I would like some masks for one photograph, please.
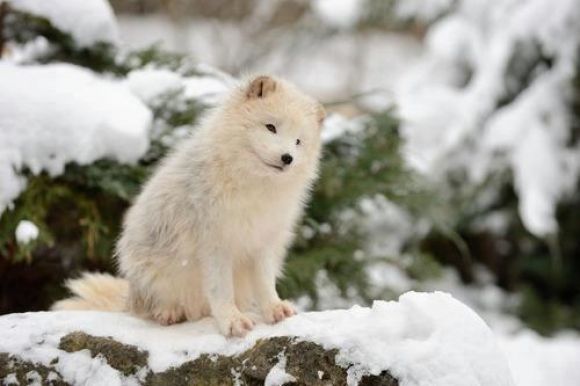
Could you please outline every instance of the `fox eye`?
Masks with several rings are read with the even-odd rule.
[[[266,124],[265,127],[271,132],[275,134],[277,133],[276,127],[272,124]]]
[[[296,145],[300,145],[301,144],[301,140],[299,139],[296,140]]]

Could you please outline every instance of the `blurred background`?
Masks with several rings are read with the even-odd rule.
[[[28,0],[4,0],[0,6],[0,314],[47,309],[53,301],[66,295],[62,281],[85,270],[116,271],[111,255],[124,211],[159,159],[176,142],[194,128],[197,121],[239,77],[266,71],[289,79],[323,102],[329,112],[323,131],[325,146],[321,176],[289,257],[280,292],[306,310],[334,308],[394,299],[408,290],[447,291],[476,310],[497,333],[519,385],[580,385],[580,13],[576,0],[269,0],[101,0],[36,2]]]

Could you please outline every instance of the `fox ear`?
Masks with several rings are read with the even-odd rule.
[[[250,82],[246,92],[247,99],[264,98],[269,94],[275,91],[277,86],[276,81],[272,78],[268,76],[258,76]]]
[[[322,104],[318,103],[316,109],[316,115],[320,128],[326,117],[326,112],[324,107]]]

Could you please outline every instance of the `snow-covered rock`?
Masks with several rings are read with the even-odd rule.
[[[24,189],[26,180],[19,172],[25,168],[36,174],[44,170],[53,176],[63,172],[65,164],[69,162],[88,164],[103,158],[109,158],[128,163],[137,161],[145,152],[149,145],[148,131],[152,118],[151,111],[121,82],[102,78],[83,68],[67,64],[19,66],[0,62],[0,153],[0,215]]]
[[[118,29],[112,8],[107,0],[84,0],[80,1],[62,0],[52,0],[48,1],[40,0],[8,0],[9,5],[14,9],[45,18],[50,21],[53,26],[71,35],[77,44],[81,47],[88,47],[96,43],[102,42],[115,44],[118,43],[119,37]]]
[[[376,301],[371,308],[356,307],[346,310],[303,313],[274,326],[260,325],[244,339],[227,339],[220,335],[212,319],[164,327],[123,314],[96,312],[42,312],[0,316],[0,355],[9,354],[12,365],[8,372],[0,363],[0,374],[17,376],[25,362],[43,366],[41,373],[47,374],[51,372],[68,383],[79,384],[86,382],[113,385],[134,384],[173,372],[193,377],[198,376],[196,364],[204,363],[205,368],[225,366],[230,382],[237,380],[242,383],[264,365],[265,355],[268,368],[260,379],[281,380],[295,378],[298,384],[316,384],[306,380],[319,379],[322,384],[328,384],[337,371],[345,377],[349,385],[364,384],[369,376],[380,376],[387,385],[416,386],[506,386],[514,385],[507,364],[490,330],[474,312],[447,294],[410,292],[400,297],[398,302]],[[305,369],[300,369],[300,358],[318,352],[327,359],[313,362]],[[120,356],[121,364],[111,362]],[[112,337],[104,341],[94,337]],[[121,349],[125,354],[114,353]]]

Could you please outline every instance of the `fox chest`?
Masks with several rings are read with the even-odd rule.
[[[240,200],[231,202],[223,213],[220,230],[221,238],[224,244],[242,253],[251,255],[262,252],[270,246],[284,242],[292,230],[294,219],[298,204],[295,200],[286,200],[278,198],[274,200],[270,199],[248,201]]]

